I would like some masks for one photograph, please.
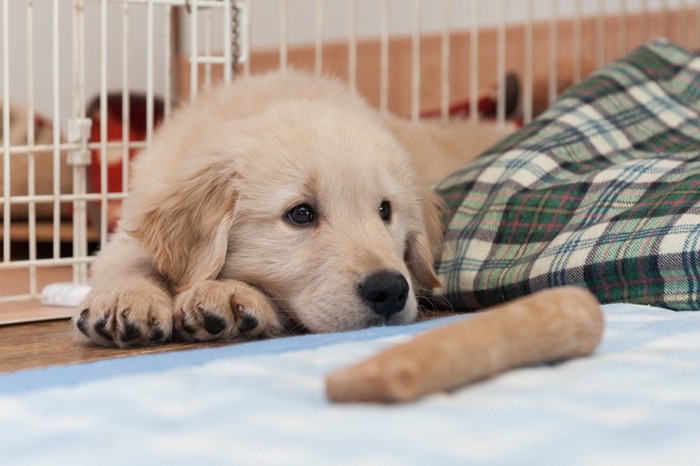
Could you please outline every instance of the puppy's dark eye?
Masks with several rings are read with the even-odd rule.
[[[383,221],[388,222],[391,218],[392,211],[391,210],[391,205],[389,201],[387,200],[383,200],[385,201],[382,201],[379,207],[379,213],[380,217]]]
[[[295,206],[290,210],[287,213],[286,217],[291,224],[298,225],[307,225],[314,222],[316,216],[314,211],[312,207],[308,204],[304,203]]]

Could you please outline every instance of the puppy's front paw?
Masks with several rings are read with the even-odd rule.
[[[123,347],[162,343],[170,340],[173,329],[173,300],[165,291],[153,284],[145,283],[125,288],[92,290],[78,308],[79,312],[73,317],[73,325],[93,342],[105,346],[116,346]]]
[[[282,325],[278,315],[267,297],[257,289],[245,283],[234,280],[210,280],[195,284],[192,288],[177,296],[175,306],[175,322],[177,334],[184,339],[200,341],[215,340],[228,341],[238,337],[249,338],[261,336],[271,336],[281,333]]]

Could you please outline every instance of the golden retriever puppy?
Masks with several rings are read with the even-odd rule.
[[[230,340],[234,338],[277,335],[290,326],[300,326],[316,333],[414,321],[417,313],[416,288],[438,286],[432,259],[440,244],[441,232],[433,194],[417,175],[408,152],[376,111],[334,79],[315,79],[294,71],[241,80],[205,94],[182,109],[163,125],[152,144],[135,162],[131,195],[125,203],[120,226],[93,264],[92,290],[73,319],[75,326],[95,344],[123,346],[165,342],[175,335],[192,340]]]
[[[203,341],[278,335],[293,326],[316,332],[339,331],[377,325],[409,323],[417,317],[417,288],[431,289],[439,284],[433,269],[434,256],[441,246],[441,231],[435,197],[428,186],[504,134],[448,125],[411,123],[377,112],[337,80],[313,78],[297,71],[247,78],[204,94],[164,123],[151,145],[135,162],[131,195],[124,205],[121,224],[93,265],[92,291],[80,306],[72,322],[92,342],[103,345],[129,346],[164,342],[174,337]],[[409,149],[421,164],[428,179],[418,177]]]

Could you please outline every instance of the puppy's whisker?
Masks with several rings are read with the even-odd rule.
[[[447,312],[455,312],[452,305],[445,297],[430,295],[421,296],[421,304],[417,307],[423,317],[429,318],[437,316]]]
[[[288,323],[287,329],[290,333],[297,334],[307,333],[308,329],[300,323],[295,320],[289,320]]]

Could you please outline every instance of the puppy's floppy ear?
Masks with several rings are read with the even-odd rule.
[[[176,291],[180,292],[188,288],[195,282],[215,278],[223,266],[226,257],[229,230],[233,221],[234,211],[237,195],[233,181],[235,174],[231,168],[219,163],[205,169],[190,179],[180,184],[166,197],[156,202],[137,219],[137,227],[127,232],[142,242],[143,247],[152,257],[157,270],[171,281]]]
[[[436,275],[434,268],[434,261],[441,249],[442,243],[442,228],[440,218],[440,214],[442,202],[435,193],[425,187],[421,192],[422,212],[423,225],[410,233],[407,241],[406,262],[409,269],[419,284],[427,289],[431,289],[441,285]]]

